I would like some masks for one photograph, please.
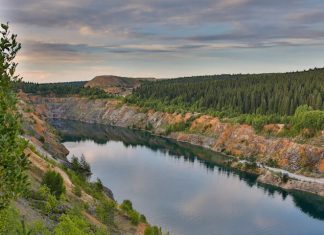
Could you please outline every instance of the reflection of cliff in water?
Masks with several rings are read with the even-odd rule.
[[[94,124],[90,124],[77,121],[59,120],[51,120],[51,124],[58,130],[63,142],[72,141],[92,140],[98,144],[105,144],[109,141],[121,141],[126,147],[131,146],[145,146],[155,151],[159,151],[163,153],[167,153],[175,158],[181,158],[189,162],[199,161],[207,170],[214,171],[218,171],[218,174],[225,174],[229,177],[233,175],[237,176],[251,187],[255,186],[265,191],[268,195],[272,195],[276,193],[280,194],[284,200],[289,195],[291,195],[296,206],[302,210],[305,213],[315,218],[324,220],[324,199],[315,195],[298,191],[288,192],[274,186],[257,183],[256,176],[229,168],[227,164],[229,157],[223,155],[204,148],[185,143],[178,142],[168,139],[152,135],[147,132],[106,125]]]

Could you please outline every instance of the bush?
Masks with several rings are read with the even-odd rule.
[[[39,199],[44,201],[42,203],[38,203],[37,206],[43,212],[46,214],[49,214],[55,212],[57,207],[58,207],[59,203],[55,195],[51,194],[50,189],[45,185],[44,185],[40,187],[39,192]]]
[[[269,167],[273,167],[274,168],[278,167],[278,163],[277,160],[270,158],[269,160],[268,158],[267,164]]]
[[[137,211],[133,210],[132,210],[127,213],[129,217],[132,224],[137,225],[139,224],[140,220],[140,215]]]
[[[88,180],[91,176],[92,175],[91,168],[89,164],[86,160],[83,154],[82,153],[80,160],[77,157],[73,156],[72,155],[71,162],[71,169],[79,176],[84,180]]]
[[[124,200],[120,206],[121,209],[125,212],[127,212],[133,210],[132,203],[130,200]]]
[[[115,202],[111,200],[106,200],[104,201],[96,207],[96,212],[97,216],[100,220],[100,221],[106,225],[110,226],[114,224],[114,217],[116,206]]]
[[[39,140],[43,143],[45,143],[45,137],[44,136],[40,136]]]
[[[81,186],[76,185],[73,190],[73,192],[76,196],[81,197],[82,195],[82,191],[80,187]]]
[[[65,188],[64,183],[62,176],[58,173],[54,171],[49,171],[45,173],[42,184],[48,187],[50,191],[50,193],[56,196],[56,198],[60,198],[61,195],[65,192]]]
[[[144,215],[139,214],[135,209],[134,211],[132,204],[130,200],[124,200],[122,204],[120,206],[121,210],[125,212],[130,219],[132,223],[132,224],[136,225],[140,222],[142,222],[146,223],[146,219]]]
[[[320,110],[314,110],[310,107],[306,105],[302,105],[297,108],[294,115],[292,119],[292,125],[293,123],[295,129],[299,131],[306,128],[317,131],[324,129],[324,111]]]
[[[17,210],[10,207],[5,209],[0,210],[0,234],[7,234],[18,235],[17,230],[17,229],[21,227],[20,217],[18,212]]]
[[[66,215],[62,215],[60,218],[60,223],[56,226],[55,230],[55,234],[58,235],[74,235],[78,234],[79,235],[83,235],[94,234],[91,230],[90,224],[81,216],[73,215],[68,215],[70,214]]]
[[[283,173],[281,176],[281,180],[283,183],[287,183],[289,179],[289,175],[287,173]]]
[[[149,226],[145,229],[144,234],[145,235],[162,235],[162,233],[161,228],[159,228],[156,226],[150,227],[152,226]]]

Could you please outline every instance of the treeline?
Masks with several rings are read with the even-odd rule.
[[[29,82],[18,82],[14,83],[14,87],[15,91],[21,90],[26,93],[39,95],[46,96],[50,95],[61,96],[59,97],[65,96],[76,95],[89,97],[94,98],[111,98],[113,95],[106,93],[104,90],[97,88],[84,87],[86,82],[82,81],[78,81],[77,82],[73,82],[51,83],[47,83],[41,84]]]
[[[308,71],[283,73],[255,74],[219,75],[205,76],[187,77],[175,79],[162,80],[154,82],[145,82],[133,92],[133,95],[127,98],[128,102],[137,104],[146,107],[151,107],[159,109],[167,107],[174,110],[182,110],[212,113],[221,113],[227,116],[234,116],[240,114],[278,115],[280,116],[293,115],[298,106],[307,105],[315,109],[320,110],[324,110],[324,69],[313,69]]]

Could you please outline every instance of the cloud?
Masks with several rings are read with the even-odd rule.
[[[180,59],[175,63],[182,64],[184,59],[189,62],[187,72],[195,61],[201,61],[207,58],[233,57],[231,50],[235,49],[237,53],[237,59],[245,60],[247,56],[241,53],[246,49],[253,49],[260,51],[267,47],[269,53],[276,48],[285,47],[294,47],[299,50],[304,47],[315,46],[322,46],[324,42],[324,2],[317,0],[271,0],[153,0],[71,0],[67,1],[63,0],[54,1],[50,0],[1,0],[5,3],[0,5],[0,19],[6,21],[10,21],[23,43],[23,50],[20,56],[21,61],[28,62],[36,70],[36,64],[52,63],[59,64],[67,63],[84,65],[88,63],[93,64],[105,63],[105,68],[117,63],[127,71],[130,67],[128,63],[133,63],[134,67],[143,61],[151,67],[154,59],[156,68],[169,57]]]

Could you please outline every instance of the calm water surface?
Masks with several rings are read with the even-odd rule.
[[[162,226],[163,230],[168,231],[172,234],[181,235],[263,234],[308,234],[312,235],[324,234],[324,203],[322,199],[305,193],[288,193],[269,186],[257,184],[253,176],[235,171],[225,167],[226,157],[203,149],[186,144],[181,144],[165,139],[152,136],[147,133],[120,128],[98,125],[93,125],[77,122],[56,120],[52,123],[61,133],[64,144],[70,151],[70,155],[81,156],[82,153],[90,163],[94,178],[98,177],[112,190],[117,201],[121,202],[125,199],[130,199],[137,210],[146,215],[150,223]]]

